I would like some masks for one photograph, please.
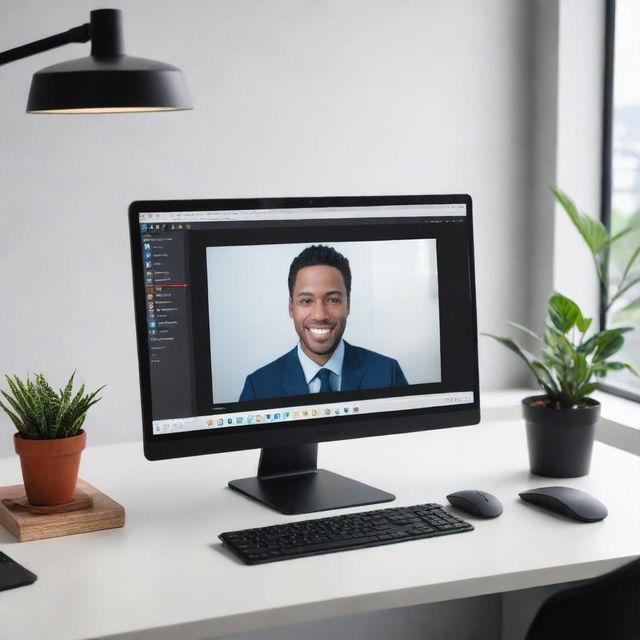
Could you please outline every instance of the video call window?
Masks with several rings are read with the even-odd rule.
[[[213,403],[218,404],[313,392],[323,382],[299,378],[304,371],[292,369],[307,353],[312,361],[323,360],[322,354],[341,356],[342,368],[335,367],[325,390],[340,391],[441,382],[440,324],[436,238],[418,239],[224,246],[207,246],[206,257],[212,391]],[[350,292],[346,291],[345,278],[337,267],[313,264],[297,271],[294,282],[300,285],[291,298],[288,283],[291,266],[298,256],[316,262],[325,260],[314,255],[317,246],[330,255],[337,255],[347,260],[351,278]],[[349,368],[355,357],[359,365],[355,376]]]

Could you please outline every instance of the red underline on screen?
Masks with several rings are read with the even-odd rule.
[[[190,285],[186,284],[162,284],[160,285],[146,285],[148,289],[149,288],[161,288],[180,287],[187,287]]]

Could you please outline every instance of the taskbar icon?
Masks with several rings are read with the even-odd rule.
[[[201,428],[225,428],[243,426],[254,426],[286,422],[323,418],[354,415],[360,412],[360,403],[332,403],[324,405],[297,407],[290,407],[266,410],[262,412],[239,412],[209,416],[205,418]]]

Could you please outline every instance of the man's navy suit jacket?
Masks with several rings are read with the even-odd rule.
[[[400,367],[396,360],[366,349],[350,345],[345,341],[345,350],[343,363],[341,391],[409,385]],[[306,394],[310,392],[295,348],[284,355],[247,376],[239,401],[243,401]]]

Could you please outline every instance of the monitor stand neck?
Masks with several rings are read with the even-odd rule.
[[[298,514],[391,501],[396,497],[391,494],[354,480],[317,467],[317,443],[264,448],[261,453],[257,476],[228,482],[230,487],[263,503],[284,514]]]
[[[318,447],[317,443],[294,445],[279,447],[262,448],[258,466],[258,479],[265,480],[281,477],[288,477],[297,474],[313,473],[317,472],[317,459]]]

